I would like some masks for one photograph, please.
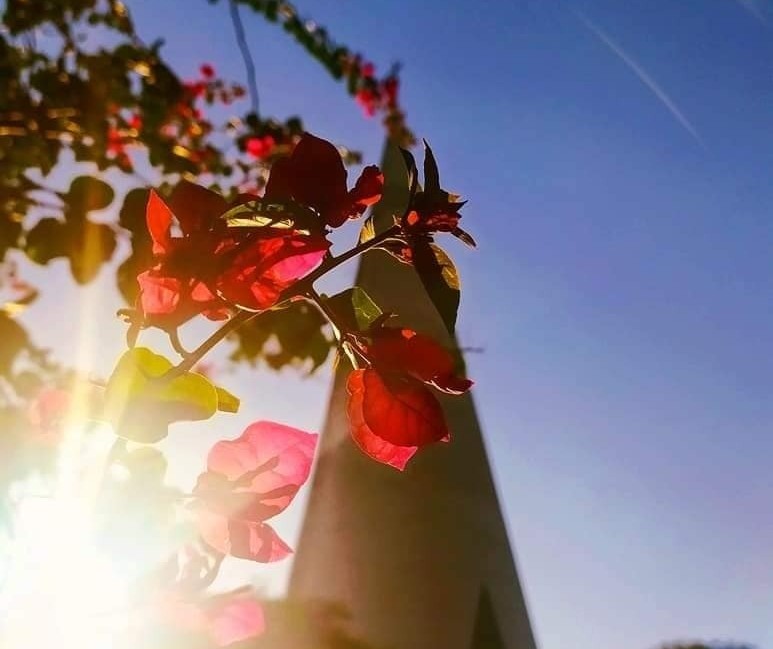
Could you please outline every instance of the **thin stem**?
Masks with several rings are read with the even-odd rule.
[[[253,111],[257,115],[259,115],[259,98],[257,85],[255,64],[246,39],[244,27],[240,14],[237,0],[230,0],[230,13],[235,33],[236,38],[244,63]]]
[[[316,270],[311,273],[301,282],[304,288],[298,292],[303,293],[308,292],[308,288],[317,280],[321,277],[347,261],[375,247],[398,234],[401,230],[400,226],[395,225],[374,237],[374,238],[360,244],[338,256],[330,258],[327,262],[323,264]]]
[[[277,304],[299,297],[311,298],[319,305],[323,301],[313,288],[313,283],[321,277],[349,260],[377,246],[400,232],[400,227],[395,225],[366,242],[361,243],[348,251],[330,259],[302,280],[295,283],[277,300]],[[256,316],[264,312],[255,312],[242,310],[229,320],[194,350],[188,353],[182,362],[168,371],[157,380],[165,382],[180,376],[189,371],[203,356],[228,335]],[[319,300],[310,297],[315,294]]]
[[[211,335],[198,347],[189,353],[187,357],[179,364],[171,369],[158,379],[162,381],[169,381],[188,372],[202,357],[223,339],[258,314],[257,312],[244,311],[240,311]]]
[[[341,324],[337,316],[329,307],[324,299],[312,288],[306,293],[306,299],[317,307],[317,308],[332,326],[340,348],[339,352],[346,355],[355,369],[359,368],[358,358],[362,353],[357,344],[356,335]]]
[[[190,354],[190,352],[186,350],[181,341],[179,335],[179,331],[176,329],[172,329],[167,332],[170,343],[175,352],[183,358],[187,358]]]
[[[340,342],[343,336],[347,333],[345,328],[339,321],[337,316],[329,307],[325,299],[313,288],[311,288],[307,291],[306,296],[307,300],[315,306],[334,328],[336,335]]]

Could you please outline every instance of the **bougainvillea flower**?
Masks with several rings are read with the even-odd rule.
[[[199,313],[204,313],[213,319],[221,319],[227,315],[226,306],[207,285],[202,272],[208,259],[212,263],[219,244],[227,235],[226,225],[218,218],[228,207],[223,198],[213,192],[189,183],[181,183],[172,194],[167,205],[154,190],[150,192],[146,215],[148,228],[152,241],[152,251],[158,262],[156,266],[140,274],[137,279],[140,287],[140,306],[147,320],[159,326],[177,326]],[[172,233],[175,225],[179,226],[179,237]]]
[[[30,403],[28,411],[28,417],[31,425],[41,433],[48,433],[57,431],[70,410],[72,398],[70,392],[56,388],[47,388],[42,390]]]
[[[200,533],[204,541],[218,552],[260,562],[272,562],[284,558],[292,551],[265,521],[286,509],[308,477],[318,436],[279,424],[263,421],[250,425],[237,440],[218,442],[210,451],[207,462],[207,471],[199,477],[194,493],[196,499],[194,506]]]
[[[247,596],[234,596],[213,602],[205,611],[209,621],[209,630],[210,636],[217,645],[222,647],[247,640],[261,635],[265,629],[265,622],[262,605],[254,598]]]
[[[347,219],[359,217],[367,207],[379,201],[383,190],[383,176],[377,166],[369,166],[364,169],[352,190],[347,190],[347,173],[340,154],[334,145],[327,141],[305,133],[289,158],[279,160],[272,167],[265,193],[266,199],[279,200],[293,200],[315,210],[325,224],[331,227],[340,227]]]
[[[265,619],[262,606],[253,595],[246,593],[233,593],[212,597],[206,600],[185,600],[177,593],[171,592],[157,598],[152,611],[162,624],[171,626],[186,634],[205,635],[215,646],[225,647],[260,636],[265,630]]]
[[[183,182],[176,187],[167,204],[151,190],[147,210],[147,222],[152,241],[152,251],[157,261],[154,267],[138,276],[141,291],[139,303],[147,323],[162,327],[174,327],[201,313],[214,320],[227,317],[231,305],[235,304],[255,311],[272,307],[283,291],[316,267],[323,259],[330,245],[324,236],[299,234],[292,230],[277,231],[269,228],[229,228],[227,222],[219,217],[230,207],[221,196],[202,187]],[[239,201],[248,200],[242,196]]]
[[[404,373],[449,394],[458,395],[467,391],[474,384],[471,380],[456,376],[454,359],[450,352],[430,338],[407,328],[382,327],[373,333],[374,341],[367,351],[370,361],[383,372]]]
[[[257,239],[233,256],[231,263],[217,278],[216,285],[218,292],[230,302],[250,310],[263,310],[274,305],[284,291],[319,265],[330,247],[330,243],[323,236],[292,234]]]
[[[443,203],[424,205],[420,204],[416,205],[416,209],[411,210],[403,217],[402,224],[403,230],[410,233],[453,232],[457,229],[461,217],[459,210],[463,204],[459,202],[453,203],[447,202]]]
[[[466,392],[473,385],[470,380],[458,377],[455,372],[453,358],[449,352],[430,339],[411,330],[383,327],[372,333],[372,344],[363,347],[362,351],[371,363],[370,368],[353,370],[346,385],[349,393],[347,408],[353,439],[366,454],[378,461],[402,470],[418,449],[432,443],[449,440],[450,436],[440,404],[427,384],[447,393],[457,395]]]
[[[401,227],[406,234],[413,235],[429,234],[437,232],[449,232],[461,239],[465,244],[474,247],[475,243],[471,236],[459,227],[461,216],[460,211],[465,203],[458,195],[449,193],[441,188],[438,169],[432,150],[425,140],[424,179],[425,186],[422,191],[417,192],[412,198],[410,207],[401,220]],[[413,174],[418,173],[411,157],[412,169],[408,170]]]
[[[246,152],[257,159],[263,160],[270,156],[276,145],[276,140],[270,135],[266,135],[261,137],[251,137],[246,140],[245,145]]]

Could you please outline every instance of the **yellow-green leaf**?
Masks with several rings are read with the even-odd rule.
[[[178,421],[196,421],[210,418],[218,410],[218,392],[214,385],[202,375],[189,372],[167,381],[161,378],[173,367],[170,361],[146,348],[135,348],[126,352],[119,360],[106,387],[104,417],[113,424],[117,435],[133,441],[143,443],[154,443],[166,437],[169,424]]]
[[[238,412],[240,405],[240,399],[227,390],[219,386],[216,386],[216,390],[218,401],[218,410],[225,412],[234,413]]]

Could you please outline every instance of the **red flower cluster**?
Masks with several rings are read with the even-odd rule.
[[[257,422],[248,427],[237,440],[218,442],[210,451],[207,462],[207,471],[199,477],[194,493],[197,498],[194,506],[201,535],[205,542],[220,553],[261,562],[272,562],[284,558],[292,551],[265,521],[284,511],[308,478],[318,436],[272,422]]]
[[[401,220],[402,231],[409,236],[431,234],[437,232],[448,232],[459,238],[466,244],[474,247],[475,243],[471,236],[459,227],[459,222],[461,218],[460,210],[465,204],[458,195],[450,193],[441,188],[438,167],[431,149],[425,140],[424,179],[425,185],[422,191],[417,191],[411,200],[410,207],[406,212]],[[418,173],[412,158],[408,153],[412,168],[408,171],[412,174]]]
[[[264,198],[279,203],[291,201],[310,209],[320,219],[312,231],[266,227],[231,228],[221,217],[231,206],[221,196],[204,188],[185,182],[179,184],[165,203],[156,192],[151,191],[146,214],[156,265],[138,276],[141,291],[139,304],[146,324],[172,329],[201,312],[211,319],[224,319],[232,306],[258,311],[273,307],[284,291],[319,265],[331,245],[324,235],[324,226],[338,227],[348,219],[361,215],[367,207],[380,199],[384,178],[376,166],[367,167],[350,191],[347,187],[347,173],[338,150],[327,141],[305,133],[289,158],[277,160],[271,171]],[[240,196],[236,204],[250,203],[255,196]]]
[[[201,582],[191,587],[191,578],[195,584],[204,561],[204,555],[191,545],[182,547],[178,554],[183,562],[176,561],[172,564],[177,574],[172,582],[155,584],[151,581],[147,585],[156,588],[137,592],[141,597],[136,606],[130,608],[129,629],[137,628],[140,638],[132,638],[133,642],[141,646],[149,628],[152,637],[160,631],[164,637],[168,637],[168,630],[183,636],[190,642],[194,638],[208,638],[207,646],[225,647],[261,636],[265,630],[265,618],[263,608],[253,592],[247,588],[212,596],[203,596],[200,592]]]
[[[398,96],[399,86],[399,79],[395,76],[391,75],[380,81],[373,78],[372,74],[368,76],[363,73],[363,85],[355,94],[355,99],[368,117],[374,116],[377,112],[382,111],[388,113],[395,113],[399,112]]]
[[[351,190],[347,190],[347,173],[338,150],[329,142],[306,133],[296,146],[289,158],[278,160],[272,168],[265,194],[267,199],[280,201],[293,200],[314,210],[325,224],[333,228],[341,226],[348,218],[357,218],[371,205],[379,201],[383,190],[383,176],[377,166],[366,167]]]
[[[365,453],[376,460],[402,470],[418,448],[440,441],[448,441],[450,437],[440,404],[427,385],[448,394],[458,395],[467,391],[472,385],[471,381],[457,376],[454,369],[454,360],[450,353],[431,339],[412,330],[387,327],[380,327],[370,332],[370,343],[360,343],[360,351],[371,365],[365,369],[356,369],[350,374],[347,384],[349,399],[347,409],[354,440]]]
[[[235,304],[251,310],[262,310],[272,307],[283,291],[318,265],[329,247],[329,243],[323,236],[299,234],[293,230],[271,230],[267,234],[258,230],[229,228],[221,216],[230,207],[220,195],[185,181],[176,187],[167,204],[151,190],[147,211],[147,222],[157,263],[154,267],[138,276],[141,291],[140,304],[146,323],[165,328],[174,327],[201,313],[212,319],[221,319],[227,316],[230,306]],[[176,225],[178,233],[172,231]]]
[[[248,138],[245,143],[245,149],[248,154],[257,159],[264,160],[268,158],[273,152],[276,145],[276,141],[274,137],[270,135],[263,136],[257,136]]]

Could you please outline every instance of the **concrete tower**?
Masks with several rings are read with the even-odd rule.
[[[350,439],[345,406],[347,365],[343,362],[335,377],[308,506],[290,580],[289,598],[299,600],[327,600],[349,609],[351,633],[376,649],[535,649],[535,643],[471,395],[441,398],[452,435],[452,442],[421,450],[402,473],[365,457]],[[451,348],[454,344],[413,270],[380,251],[372,251],[362,258],[357,281],[384,310],[400,314],[400,321],[430,335]],[[391,223],[391,215],[403,211],[404,167],[398,149],[388,144],[382,164],[388,183],[375,217],[377,232]]]

